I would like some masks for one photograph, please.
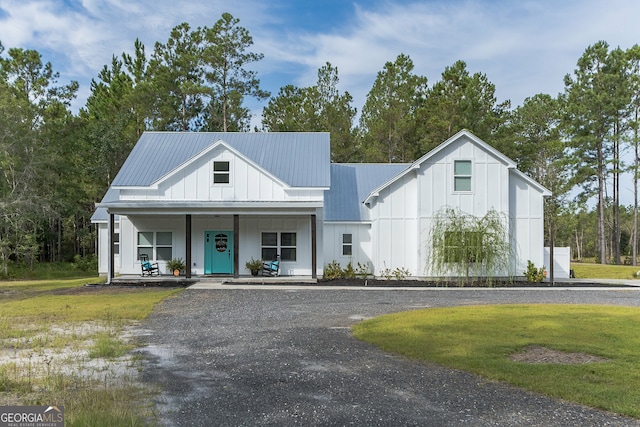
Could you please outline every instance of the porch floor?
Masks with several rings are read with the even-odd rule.
[[[247,283],[251,284],[274,283],[299,283],[314,284],[318,281],[308,276],[260,276],[242,275],[237,278],[231,276],[205,275],[195,275],[188,279],[184,276],[180,276],[176,277],[172,275],[149,276],[131,275],[118,275],[111,280],[111,284],[122,285],[155,286],[173,287],[188,286],[198,283]]]

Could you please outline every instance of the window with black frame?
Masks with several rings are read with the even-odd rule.
[[[348,233],[346,233],[342,235],[342,255],[345,256],[352,256],[353,252],[352,247],[352,234]]]
[[[262,259],[268,261],[275,260],[276,256],[280,255],[280,261],[297,261],[297,234],[294,232],[261,232],[261,253]]]
[[[140,260],[140,254],[147,254],[151,260],[162,261],[167,261],[171,260],[173,256],[172,251],[172,232],[161,232],[145,231],[143,232],[138,232],[137,239],[137,259]]]
[[[214,185],[217,184],[230,184],[230,161],[214,161],[213,166],[213,181]]]

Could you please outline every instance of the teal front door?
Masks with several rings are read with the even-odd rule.
[[[205,231],[205,248],[204,252],[205,258],[205,274],[233,274],[233,261],[234,257],[233,248],[233,231]]]

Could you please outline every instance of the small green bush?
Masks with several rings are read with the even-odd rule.
[[[325,266],[324,271],[324,278],[330,280],[344,278],[344,272],[342,268],[339,263],[334,259],[332,262]]]
[[[370,273],[368,264],[363,264],[359,262],[358,261],[355,271],[356,277],[363,279],[367,279],[369,275],[373,275]]]
[[[395,279],[396,280],[403,280],[409,277],[411,274],[409,270],[403,267],[396,267],[394,270],[386,266],[384,262],[385,268],[380,271],[380,276],[383,277],[387,280]]]
[[[539,283],[544,281],[545,275],[545,270],[544,266],[540,268],[536,268],[532,261],[528,260],[527,269],[523,273],[529,282],[535,283]]]
[[[343,272],[343,277],[347,279],[355,279],[356,277],[356,272],[353,266],[352,262],[349,262]]]
[[[403,280],[411,276],[411,274],[409,270],[403,267],[399,267],[395,269],[392,272],[396,280]]]

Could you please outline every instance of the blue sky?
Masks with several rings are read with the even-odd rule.
[[[149,55],[156,41],[166,42],[171,29],[182,22],[187,22],[193,27],[212,26],[225,11],[231,13],[254,37],[254,51],[264,53],[264,59],[254,65],[264,89],[275,95],[284,85],[309,86],[315,84],[318,68],[329,62],[339,69],[340,91],[348,91],[354,98],[353,106],[360,111],[378,73],[387,61],[393,61],[401,53],[409,55],[415,64],[414,72],[427,77],[430,85],[438,81],[443,70],[458,60],[464,60],[470,73],[482,72],[495,84],[498,103],[510,99],[513,107],[521,105],[525,98],[540,93],[555,95],[563,90],[563,77],[574,70],[577,60],[588,46],[600,40],[625,49],[640,43],[640,1],[629,0],[258,0],[0,0],[0,40],[5,48],[15,47],[38,50],[60,75],[59,83],[64,84],[76,79],[81,86],[73,106],[76,111],[84,105],[90,90],[90,83],[112,56],[131,51],[136,38],[142,40]],[[259,125],[261,112],[267,102],[246,101],[253,114],[253,125]],[[623,180],[622,200],[625,205],[632,202],[631,178]]]
[[[430,85],[438,81],[444,68],[461,59],[466,61],[470,72],[483,72],[496,85],[498,101],[511,100],[513,106],[521,105],[525,97],[540,93],[556,94],[563,90],[563,76],[573,71],[577,60],[587,46],[603,39],[611,45],[626,48],[640,42],[640,27],[636,22],[640,14],[640,2],[629,0],[576,0],[550,1],[464,0],[460,1],[360,0],[223,0],[0,0],[0,40],[5,48],[18,47],[38,50],[60,73],[60,84],[75,80],[81,84],[75,109],[84,105],[91,81],[112,56],[131,51],[135,38],[140,38],[150,54],[156,41],[166,42],[171,28],[182,22],[188,22],[192,27],[213,25],[224,12],[230,12],[254,36],[254,51],[264,53],[264,59],[253,66],[262,82],[262,87],[275,95],[285,84],[307,86],[315,83],[318,68],[328,61],[339,69],[340,90],[353,94],[355,107],[360,111],[377,73],[387,61],[392,61],[402,52],[414,60],[416,73],[427,76]],[[265,103],[250,102],[257,121]]]

